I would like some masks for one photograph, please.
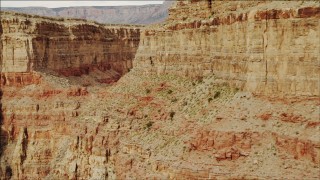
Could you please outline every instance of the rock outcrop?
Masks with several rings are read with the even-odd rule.
[[[319,99],[294,99],[288,102],[279,100],[265,99],[235,92],[226,88],[220,89],[212,88],[210,79],[199,82],[170,77],[142,76],[131,71],[113,85],[108,87],[99,85],[84,87],[70,85],[62,86],[64,78],[57,80],[46,77],[38,84],[17,87],[2,86],[4,93],[2,104],[3,122],[1,128],[1,138],[0,177],[16,179],[131,179],[144,177],[154,179],[163,179],[232,178],[243,177],[247,179],[303,178],[318,179],[319,161],[320,156],[319,127],[315,122],[319,122]],[[291,112],[300,119],[298,122],[285,120],[283,113],[290,117]],[[219,96],[209,102],[208,97],[221,91]],[[271,114],[266,118],[260,114]]]
[[[83,74],[87,74],[92,70],[96,68],[102,71],[112,70],[118,73],[118,78],[132,68],[132,64],[139,42],[140,31],[138,26],[107,26],[99,24],[82,21],[58,19],[39,18],[28,15],[5,13],[1,13],[1,32],[2,30],[1,41],[2,45],[1,52],[1,73],[2,71],[1,82],[4,86],[12,83],[19,84],[27,84],[31,81],[38,82],[38,77],[34,75],[33,71],[54,71],[65,76],[79,76]]]
[[[319,96],[319,74],[320,70],[318,65],[320,44],[319,29],[320,9],[317,2],[303,2],[253,1],[247,2],[237,1],[231,2],[209,1],[178,1],[175,6],[170,9],[169,19],[164,25],[148,28],[142,32],[141,41],[135,61],[135,68],[147,74],[174,74],[192,77],[200,77],[213,74],[217,77],[236,87],[259,94],[303,95],[312,96]]]

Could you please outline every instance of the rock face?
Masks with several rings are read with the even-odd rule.
[[[2,49],[1,47],[2,58],[1,62],[2,84],[8,85],[13,81],[19,81],[24,84],[28,81],[36,81],[37,78],[30,74],[34,71],[54,71],[65,76],[79,76],[83,74],[88,74],[92,69],[96,68],[102,71],[113,70],[120,76],[127,72],[131,67],[139,42],[140,31],[138,26],[106,26],[82,21],[68,20],[53,20],[42,18],[32,18],[32,16],[7,13],[3,13],[1,20],[1,30],[3,33],[1,36]]]
[[[217,178],[223,179],[227,176],[231,178],[244,177],[244,179],[280,179],[318,179],[320,153],[318,109],[319,98],[309,99],[294,99],[288,102],[269,99],[262,99],[224,89],[212,89],[211,82],[205,79],[203,83],[191,82],[187,79],[159,78],[151,75],[142,76],[131,71],[112,86],[107,87],[100,85],[84,87],[77,85],[64,84],[65,78],[56,79],[44,75],[43,80],[38,84],[19,86],[2,86],[3,94],[1,111],[3,115],[0,143],[0,178],[7,179],[131,179],[144,177],[152,179],[180,179]],[[209,103],[207,97],[218,92],[222,92]],[[287,121],[292,118],[299,121]],[[268,114],[267,118],[260,114]],[[83,80],[87,75],[82,75]]]
[[[313,2],[303,2],[209,1],[180,1],[171,8],[169,21],[161,26],[151,26],[142,32],[139,40],[141,26],[106,26],[85,21],[42,18],[26,15],[5,13],[1,14],[0,32],[1,36],[0,49],[1,82],[0,87],[0,179],[73,179],[272,179],[320,179],[320,140],[319,100],[317,89],[319,67],[316,63],[319,25],[319,11]]]
[[[42,16],[59,17],[79,18],[83,19],[92,20],[102,23],[127,24],[149,24],[158,23],[163,21],[167,18],[168,14],[168,9],[173,2],[173,0],[169,0],[164,2],[163,4],[155,5],[133,6],[114,6],[106,7],[102,6],[92,7],[71,7],[53,8],[37,7],[15,8],[8,8],[2,7],[1,10],[6,11],[11,11],[38,15]]]
[[[242,89],[261,94],[304,95],[314,96],[319,95],[319,74],[320,70],[318,65],[320,44],[319,39],[319,26],[320,9],[317,3],[313,2],[239,2],[223,2],[211,1],[179,1],[169,10],[170,14],[169,19],[165,26],[148,28],[142,32],[141,41],[135,61],[135,67],[147,74],[177,74],[182,76],[199,77],[213,74],[232,85]]]

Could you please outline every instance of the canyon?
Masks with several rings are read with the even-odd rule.
[[[136,25],[107,25],[85,20],[45,17],[9,12],[1,12],[0,35],[1,100],[0,113],[0,179],[191,179],[319,179],[320,157],[319,83],[320,7],[316,1],[184,1],[180,0],[173,3],[169,10],[169,17],[164,23],[146,26]]]

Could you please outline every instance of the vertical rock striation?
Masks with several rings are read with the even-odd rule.
[[[316,2],[286,2],[276,1],[272,2],[258,1],[243,2],[238,1],[228,2],[210,1],[179,1],[169,10],[170,14],[168,21],[162,26],[148,28],[142,32],[140,45],[134,62],[136,70],[149,74],[177,74],[182,76],[199,77],[214,74],[218,78],[225,80],[232,85],[258,94],[303,95],[314,96],[319,95],[319,74],[320,70],[319,63],[319,26],[320,8]]]

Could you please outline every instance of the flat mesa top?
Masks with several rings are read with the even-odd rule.
[[[27,14],[14,12],[8,11],[0,11],[1,21],[4,21],[15,18],[28,19],[32,19],[32,21],[39,22],[48,22],[66,25],[66,24],[73,25],[85,24],[97,26],[110,27],[119,28],[124,27],[140,28],[145,27],[145,25],[141,25],[121,24],[107,24],[99,23],[95,21],[83,19],[73,18],[53,17],[42,16],[36,15]]]

